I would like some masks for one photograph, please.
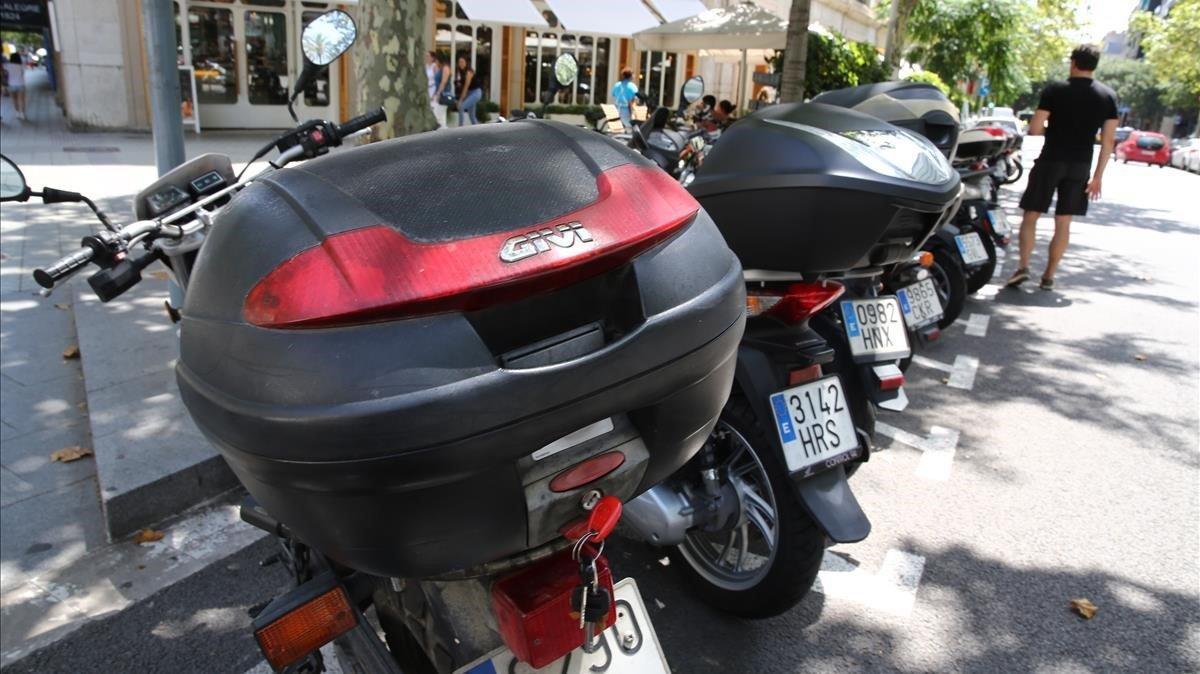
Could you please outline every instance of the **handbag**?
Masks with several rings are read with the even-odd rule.
[[[444,89],[439,98],[439,103],[446,106],[450,106],[456,103],[457,99],[449,89]]]

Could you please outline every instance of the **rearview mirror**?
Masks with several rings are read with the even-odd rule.
[[[29,189],[24,177],[18,166],[8,158],[0,154],[0,201],[26,201],[29,196]]]
[[[701,98],[704,93],[704,79],[700,76],[693,76],[684,83],[681,89],[681,99],[688,104],[693,103]]]
[[[322,14],[308,24],[302,32],[302,50],[306,59],[314,65],[323,66],[330,64],[350,48],[356,38],[356,25],[349,13],[335,8]]]
[[[578,64],[574,56],[568,53],[564,53],[557,58],[554,64],[554,71],[557,82],[562,88],[571,85],[575,80],[578,74]]]

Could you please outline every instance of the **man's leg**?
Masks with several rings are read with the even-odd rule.
[[[1045,280],[1052,280],[1059,264],[1068,246],[1069,240],[1069,230],[1073,215],[1055,215],[1055,232],[1049,247],[1049,258],[1043,278]]]
[[[1019,233],[1019,269],[1027,269],[1030,263],[1031,256],[1036,242],[1036,224],[1041,214],[1039,211],[1024,211]]]

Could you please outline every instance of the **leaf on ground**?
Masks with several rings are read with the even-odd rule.
[[[944,385],[948,385],[950,380],[948,377],[946,377],[941,380]]]
[[[87,409],[87,403],[86,401],[82,401],[78,403],[77,402],[76,406],[79,410],[84,411],[88,410]]]
[[[148,275],[156,279],[163,280],[168,280],[169,276],[167,272],[160,270],[156,270],[148,273]]]
[[[70,446],[56,451],[51,454],[51,460],[64,463],[71,462],[93,455],[93,449],[80,446]]]
[[[1147,356],[1144,354],[1135,354],[1134,359],[1139,362],[1147,360]]]
[[[1092,619],[1099,609],[1091,602],[1085,598],[1071,600],[1070,605],[1073,610],[1085,619]]]
[[[80,355],[80,350],[78,346],[73,344],[65,348],[62,353],[62,358],[66,360],[78,359]]]
[[[1103,373],[1095,373],[1095,376],[1099,379],[1107,379],[1107,375]]]
[[[57,309],[62,310],[66,310],[69,308],[68,305],[61,303],[55,303],[53,306]]]
[[[133,537],[133,543],[142,544],[156,542],[161,540],[164,536],[164,532],[148,528],[142,528]]]

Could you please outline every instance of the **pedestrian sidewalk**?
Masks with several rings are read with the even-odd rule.
[[[192,425],[174,387],[175,332],[161,307],[167,288],[163,271],[148,270],[138,288],[110,304],[99,303],[80,274],[45,299],[30,273],[77,248],[81,237],[97,229],[97,220],[83,204],[46,205],[37,200],[0,206],[0,612],[0,664],[6,665],[94,617],[120,609],[236,550],[260,536],[253,528],[235,525],[237,511],[227,504],[208,505],[166,525],[158,522],[229,489],[235,482],[224,463]],[[43,71],[28,74],[28,121],[17,120],[8,98],[2,99],[0,136],[3,155],[19,164],[33,189],[51,186],[87,194],[118,223],[130,221],[132,195],[156,178],[153,142],[148,134],[113,132],[71,132],[55,103]],[[271,137],[271,132],[213,132],[185,137],[188,157],[216,151],[247,158]],[[148,525],[167,530],[166,544],[139,546],[122,537]],[[51,460],[51,453],[69,446],[93,449],[95,456],[64,463]],[[166,555],[149,561],[153,548]]]

